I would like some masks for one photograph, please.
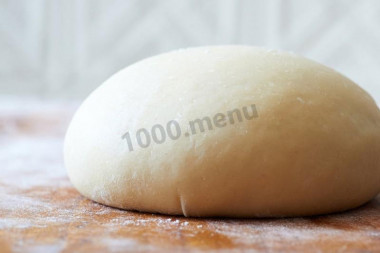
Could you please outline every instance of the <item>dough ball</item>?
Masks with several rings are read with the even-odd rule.
[[[329,68],[294,54],[245,46],[216,46],[186,49],[163,54],[137,62],[115,74],[89,96],[78,109],[68,129],[65,141],[64,152],[65,163],[72,183],[83,195],[97,202],[110,206],[130,210],[197,217],[219,216],[228,217],[282,217],[315,215],[341,211],[360,206],[378,194],[380,190],[380,112],[373,99],[363,90],[349,79]]]

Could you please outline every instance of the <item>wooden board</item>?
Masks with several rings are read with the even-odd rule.
[[[165,252],[182,251],[186,252],[241,251],[300,252],[380,252],[380,196],[364,206],[353,211],[332,215],[304,218],[286,219],[195,219],[124,211],[100,205],[84,198],[70,185],[62,161],[62,146],[64,131],[76,105],[29,101],[0,101],[0,252],[143,252],[150,251]]]

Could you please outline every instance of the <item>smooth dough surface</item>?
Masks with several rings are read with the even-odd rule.
[[[269,217],[314,215],[342,211],[362,205],[380,192],[380,111],[372,98],[363,90],[349,79],[329,68],[294,54],[245,46],[215,46],[180,50],[145,59],[119,71],[98,88],[85,100],[76,113],[67,132],[64,148],[64,160],[72,183],[83,195],[99,203],[124,209],[158,213],[202,217],[213,216],[236,217]],[[205,117],[210,117],[252,104],[256,106],[258,117],[195,134],[187,137],[183,134],[189,130],[189,121]],[[149,130],[156,124],[164,126],[171,120],[176,120],[181,126],[182,136],[176,140],[167,139],[163,144],[152,143],[143,149],[136,144],[135,133],[140,127]],[[126,139],[122,137],[126,132],[130,133],[135,149],[130,151]]]

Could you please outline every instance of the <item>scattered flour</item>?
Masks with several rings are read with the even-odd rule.
[[[274,251],[286,246],[290,249],[296,249],[300,245],[331,245],[339,241],[343,246],[359,241],[368,248],[379,246],[380,236],[380,199],[378,198],[362,208],[341,214],[301,219],[195,219],[129,212],[100,205],[81,197],[77,191],[73,189],[67,177],[62,158],[63,135],[36,135],[32,133],[17,135],[9,134],[25,130],[14,129],[17,125],[0,128],[0,235],[6,234],[10,238],[7,242],[14,251],[31,252],[57,252],[69,249],[73,245],[97,246],[107,251],[121,251],[121,249],[137,249],[147,251],[162,248],[172,250],[181,250],[183,245],[196,245],[201,250],[211,250],[211,244],[227,251],[237,245],[241,248]],[[43,105],[7,107],[0,102],[0,119],[8,114],[12,115],[21,109],[25,115],[33,114],[35,110],[45,110]],[[24,236],[38,234],[35,238]]]

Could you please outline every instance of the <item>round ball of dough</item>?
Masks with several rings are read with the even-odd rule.
[[[78,109],[67,131],[64,148],[65,162],[72,184],[85,196],[99,203],[128,210],[199,217],[215,216],[232,217],[273,217],[315,215],[341,211],[360,206],[378,194],[380,189],[380,112],[372,98],[357,85],[334,70],[294,54],[245,46],[216,46],[180,50],[160,55],[140,61],[115,74],[89,96]]]

